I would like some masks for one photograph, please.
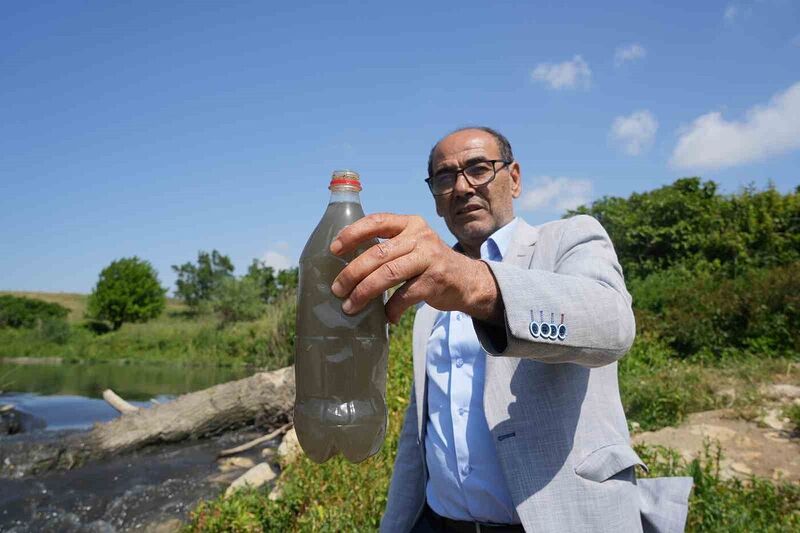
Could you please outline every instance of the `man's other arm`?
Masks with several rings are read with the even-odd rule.
[[[559,243],[554,271],[530,270],[503,263],[487,262],[497,283],[504,308],[504,325],[493,326],[478,320],[474,320],[479,340],[486,351],[492,355],[528,358],[548,363],[573,363],[588,367],[598,367],[614,362],[629,350],[635,335],[635,322],[631,306],[631,298],[626,289],[621,269],[608,234],[596,219],[581,214],[566,221]],[[549,324],[552,312],[555,324],[560,324],[563,313],[568,335],[563,341],[534,338],[529,331],[531,320],[540,321],[540,311]]]

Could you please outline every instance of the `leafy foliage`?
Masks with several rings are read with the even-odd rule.
[[[65,320],[70,310],[58,304],[30,298],[7,295],[0,295],[0,327],[23,328],[31,328],[46,320]]]
[[[225,278],[214,292],[212,308],[219,315],[223,325],[241,321],[255,320],[265,312],[265,304],[262,299],[260,289],[255,280],[249,277],[244,277],[240,279],[232,278]]]
[[[198,252],[197,264],[187,262],[181,265],[173,265],[172,269],[177,275],[175,295],[196,310],[201,303],[210,302],[215,292],[225,280],[233,277],[234,266],[229,257],[214,250],[210,253],[203,251]]]
[[[114,330],[119,329],[124,322],[144,322],[160,315],[165,307],[166,301],[165,297],[166,289],[161,287],[155,270],[149,262],[133,257],[116,260],[101,271],[98,282],[88,300],[88,314],[94,318],[111,322]]]
[[[690,273],[682,267],[652,274],[643,280],[636,280],[631,285],[640,330],[655,334],[666,341],[680,354],[687,356],[700,353],[715,358],[722,357],[731,350],[749,350],[763,354],[782,355],[800,352],[800,261],[783,266],[746,270],[735,278],[728,278],[719,273]]]
[[[672,184],[648,192],[632,194],[629,198],[606,197],[593,203],[590,207],[582,206],[568,214],[586,213],[596,217],[609,233],[627,277],[645,277],[656,272],[680,265],[692,271],[699,269],[721,270],[732,277],[745,268],[781,265],[800,260],[800,188],[784,196],[771,187],[761,192],[751,187],[736,195],[723,196],[717,193],[717,184],[694,177],[680,179]]]

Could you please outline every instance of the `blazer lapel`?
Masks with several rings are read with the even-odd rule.
[[[509,357],[497,357],[486,355],[486,363],[483,404],[487,422],[491,430],[499,422],[502,417],[507,416],[507,408],[509,403],[513,401],[513,396],[510,391],[511,379],[519,364],[520,359]],[[530,269],[536,241],[538,236],[538,230],[520,219],[518,223],[513,237],[503,258],[503,263],[508,263],[524,269]]]
[[[427,389],[426,369],[427,343],[438,313],[436,309],[424,303],[418,308],[415,318],[413,330],[413,357],[414,379],[416,399],[418,434],[420,441],[423,437],[423,430],[425,418],[426,395]]]

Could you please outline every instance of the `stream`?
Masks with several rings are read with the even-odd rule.
[[[216,458],[218,450],[239,444],[260,435],[253,431],[239,431],[199,441],[149,447],[131,454],[95,462],[73,470],[17,479],[0,478],[0,530],[19,533],[46,531],[73,532],[172,531],[188,518],[190,512],[200,501],[216,497],[240,472],[234,470],[221,471]],[[178,395],[247,376],[252,372],[245,369],[173,366],[149,364],[124,365],[114,364],[60,364],[55,361],[31,364],[26,359],[25,364],[1,362],[0,370],[0,405],[10,404],[31,419],[25,433],[0,437],[0,443],[37,442],[61,438],[70,433],[87,429],[95,423],[113,419],[119,414],[101,399],[102,390],[110,388],[135,405],[146,408],[157,402],[167,402]],[[260,449],[243,456],[260,461]]]

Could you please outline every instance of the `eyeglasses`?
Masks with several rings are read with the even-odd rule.
[[[429,177],[425,180],[434,196],[440,196],[448,194],[452,192],[458,179],[458,175],[463,174],[467,182],[473,187],[477,187],[486,185],[495,179],[497,172],[509,165],[512,161],[498,160],[487,160],[478,162],[461,169],[453,171],[446,171]],[[501,163],[499,167],[496,164]]]

